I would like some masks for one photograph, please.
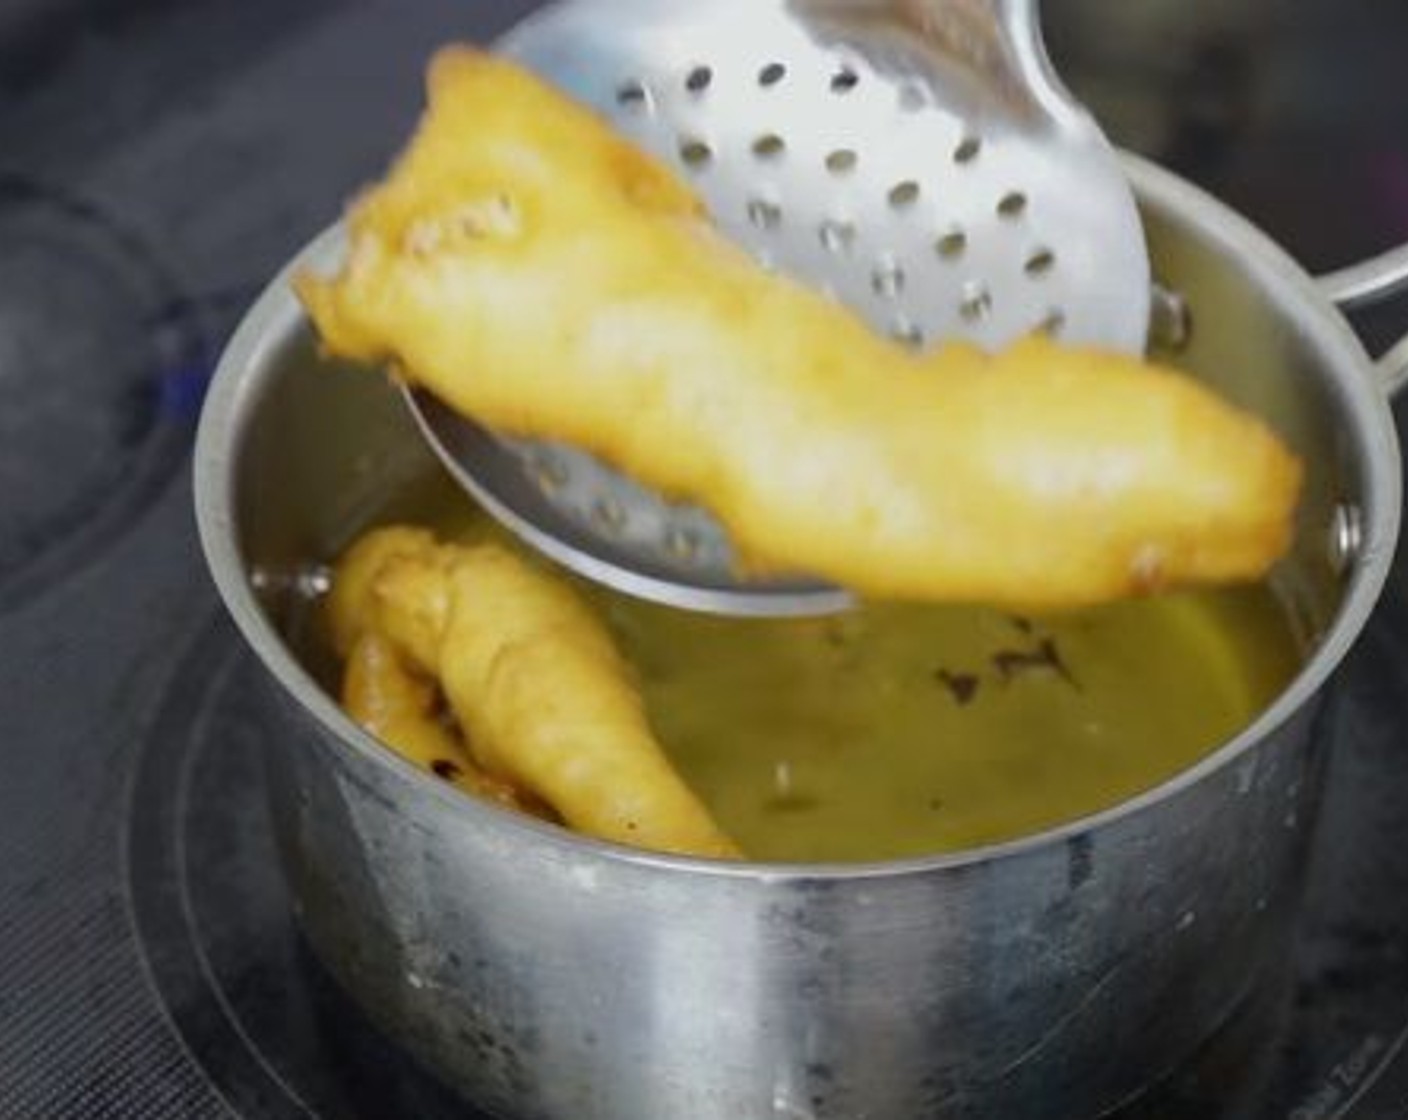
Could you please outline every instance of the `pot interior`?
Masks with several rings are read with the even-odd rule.
[[[943,828],[885,834],[884,813],[849,820],[844,811],[805,828],[797,824],[817,795],[742,735],[735,753],[756,788],[728,810],[736,824],[748,815],[741,802],[771,798],[793,839],[765,850],[767,860],[876,859],[969,847],[1015,838],[1105,810],[1163,783],[1232,740],[1269,707],[1291,707],[1339,653],[1367,609],[1380,573],[1348,562],[1337,548],[1352,520],[1374,560],[1392,533],[1376,419],[1383,411],[1357,346],[1292,265],[1220,207],[1161,173],[1135,166],[1157,280],[1186,305],[1186,336],[1163,345],[1161,354],[1267,419],[1304,458],[1307,483],[1294,550],[1265,588],[1219,592],[1186,606],[1121,608],[1076,618],[1032,619],[938,613],[927,624],[937,648],[957,631],[987,628],[986,636],[911,666],[930,694],[909,718],[931,721],[930,736],[952,755],[955,741],[971,747],[972,773],[1012,772],[987,800],[1003,810],[977,819],[881,755],[891,778],[871,791],[878,805],[890,794],[912,796],[911,816],[943,815]],[[320,638],[312,602],[326,586],[327,565],[368,525],[397,521],[463,527],[472,508],[446,478],[418,437],[388,380],[323,358],[285,293],[275,293],[286,331],[246,357],[245,384],[230,418],[234,526],[242,570],[257,591],[262,620],[285,644],[277,672],[299,693],[316,686],[335,694],[337,670]],[[620,630],[638,635],[634,654],[663,661],[663,676],[747,656],[770,641],[758,629],[736,639],[711,620],[665,617],[664,608],[602,602]],[[1063,800],[1052,792],[1071,776],[1072,758],[1052,732],[1052,711],[1068,709],[1087,724],[1109,720],[1112,739],[1087,761],[1092,776]],[[842,619],[819,624],[817,643],[865,659],[895,646],[886,636],[917,624],[883,619],[857,655]],[[1163,661],[1162,676],[1146,675],[1147,692],[1123,697],[1123,720],[1109,714],[1125,689],[1099,665],[1102,642],[1112,661]],[[678,760],[688,779],[727,802],[733,788],[704,756]],[[716,696],[739,701],[717,718],[745,727],[754,708],[739,694],[753,677],[718,675]],[[984,734],[1050,741],[1051,750],[984,760]],[[1200,714],[1176,749],[1154,750],[1146,765],[1123,766],[1189,713]],[[821,693],[855,692],[864,663],[850,676],[808,678]],[[979,735],[984,687],[1009,709]],[[867,712],[889,711],[913,698],[902,689],[887,704],[881,680]],[[849,828],[871,835],[859,850],[830,841]],[[1024,704],[1015,699],[1024,688],[1074,695]],[[865,750],[864,725],[851,710],[845,733]],[[934,722],[954,707],[966,709],[951,726]],[[316,682],[288,672],[290,655]],[[690,742],[690,721],[681,717],[678,738]],[[677,707],[655,713],[670,724]]]

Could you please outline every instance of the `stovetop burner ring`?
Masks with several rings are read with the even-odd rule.
[[[126,877],[131,918],[151,984],[191,1056],[237,1114],[265,1120],[371,1120],[390,1115],[429,1120],[471,1120],[477,1116],[375,1031],[322,969],[298,932],[293,905],[280,874],[260,755],[266,739],[288,725],[272,717],[273,687],[224,618],[192,629],[193,644],[171,654],[178,665],[145,742],[127,802]],[[1326,718],[1332,760],[1306,909],[1289,984],[1267,986],[1189,1063],[1118,1115],[1118,1120],[1344,1120],[1365,1115],[1360,1106],[1391,1091],[1408,1027],[1402,996],[1408,985],[1401,884],[1408,881],[1408,823],[1396,803],[1408,766],[1399,741],[1408,709],[1400,666],[1408,661],[1399,632],[1408,613],[1408,598],[1394,585],[1346,669]]]
[[[0,493],[0,614],[103,554],[125,532],[139,524],[141,512],[180,468],[213,352],[200,309],[152,240],[97,203],[26,174],[0,170]]]

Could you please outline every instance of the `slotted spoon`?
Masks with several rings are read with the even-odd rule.
[[[1116,156],[1091,118],[1059,85],[1046,58],[1034,0],[568,0],[542,9],[503,38],[497,47],[607,117],[622,134],[681,170],[695,186],[722,232],[751,250],[761,262],[835,296],[903,345],[961,337],[992,349],[1037,329],[1067,340],[1136,352],[1144,348],[1150,309],[1149,263],[1134,198]],[[670,503],[581,452],[556,444],[502,438],[459,416],[422,390],[406,390],[416,420],[442,460],[487,510],[532,545],[574,571],[627,593],[683,608],[741,615],[814,614],[843,609],[852,602],[846,590],[802,578],[745,581],[738,577],[726,532],[704,509]]]

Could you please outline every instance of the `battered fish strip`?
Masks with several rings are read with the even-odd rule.
[[[410,761],[468,793],[542,819],[557,820],[556,814],[537,798],[507,782],[489,775],[475,764],[458,735],[441,719],[441,700],[434,680],[416,671],[377,626],[374,582],[382,567],[397,557],[433,555],[434,540],[429,533],[413,529],[394,528],[371,533],[350,550],[339,567],[329,605],[329,616],[335,646],[345,660],[340,703],[354,721]]]
[[[751,570],[809,571],[872,597],[983,602],[1024,608],[1077,606],[1181,584],[1260,578],[1290,544],[1301,466],[1265,425],[1176,371],[1035,336],[991,357],[957,343],[920,355],[873,334],[858,317],[795,282],[766,272],[712,228],[692,190],[670,171],[614,134],[603,121],[514,64],[462,47],[438,54],[429,71],[429,111],[389,178],[351,209],[349,256],[336,278],[299,277],[296,287],[329,351],[356,359],[386,363],[492,429],[577,444],[657,490],[705,505],[719,517]]]
[[[349,715],[362,727],[414,763],[465,792],[525,814],[556,822],[558,816],[542,802],[509,782],[495,778],[476,766],[457,735],[439,719],[436,685],[412,670],[387,638],[373,631],[356,641],[348,658],[343,682],[342,705]]]
[[[717,857],[736,857],[740,854],[678,775],[650,731],[639,694],[605,626],[571,588],[496,545],[442,546],[420,530],[389,528],[369,534],[349,554],[340,569],[330,610],[334,641],[364,641],[367,633],[383,636],[404,663],[437,680],[465,738],[467,749],[485,776],[543,801],[572,829],[644,849]]]

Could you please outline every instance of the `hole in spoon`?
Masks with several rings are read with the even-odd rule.
[[[1050,274],[1054,267],[1056,260],[1054,252],[1047,248],[1041,248],[1034,251],[1025,262],[1024,269],[1025,274],[1034,279],[1040,279]]]
[[[888,194],[888,202],[892,209],[903,210],[910,208],[919,200],[921,192],[920,186],[916,181],[906,180],[893,186]]]
[[[762,68],[758,76],[758,85],[768,88],[776,85],[784,79],[787,73],[787,69],[785,65],[779,62],[772,62]]]
[[[935,251],[942,260],[955,261],[964,255],[967,245],[967,236],[962,230],[953,230],[941,236],[935,243]]]
[[[973,162],[981,152],[982,146],[982,140],[975,136],[968,136],[961,140],[955,149],[952,158],[956,164],[965,165]]]
[[[830,87],[833,93],[840,95],[848,94],[858,86],[860,79],[859,74],[853,69],[849,67],[842,67],[833,76],[830,83]]]
[[[999,217],[1010,220],[1014,220],[1021,217],[1026,211],[1028,204],[1027,196],[1018,190],[1006,194],[997,202],[996,210]]]
[[[633,110],[640,110],[649,106],[649,93],[643,84],[637,80],[628,80],[618,87],[616,93],[616,102],[623,108]]]
[[[753,153],[758,159],[770,160],[779,158],[786,151],[786,144],[783,138],[776,134],[770,133],[762,136],[755,140],[752,146]]]
[[[845,175],[854,171],[858,163],[858,156],[855,151],[848,149],[838,149],[828,154],[825,161],[827,170],[836,175]]]
[[[706,142],[696,139],[687,139],[680,144],[680,157],[687,166],[694,170],[701,170],[709,165],[713,158],[713,150]]]

